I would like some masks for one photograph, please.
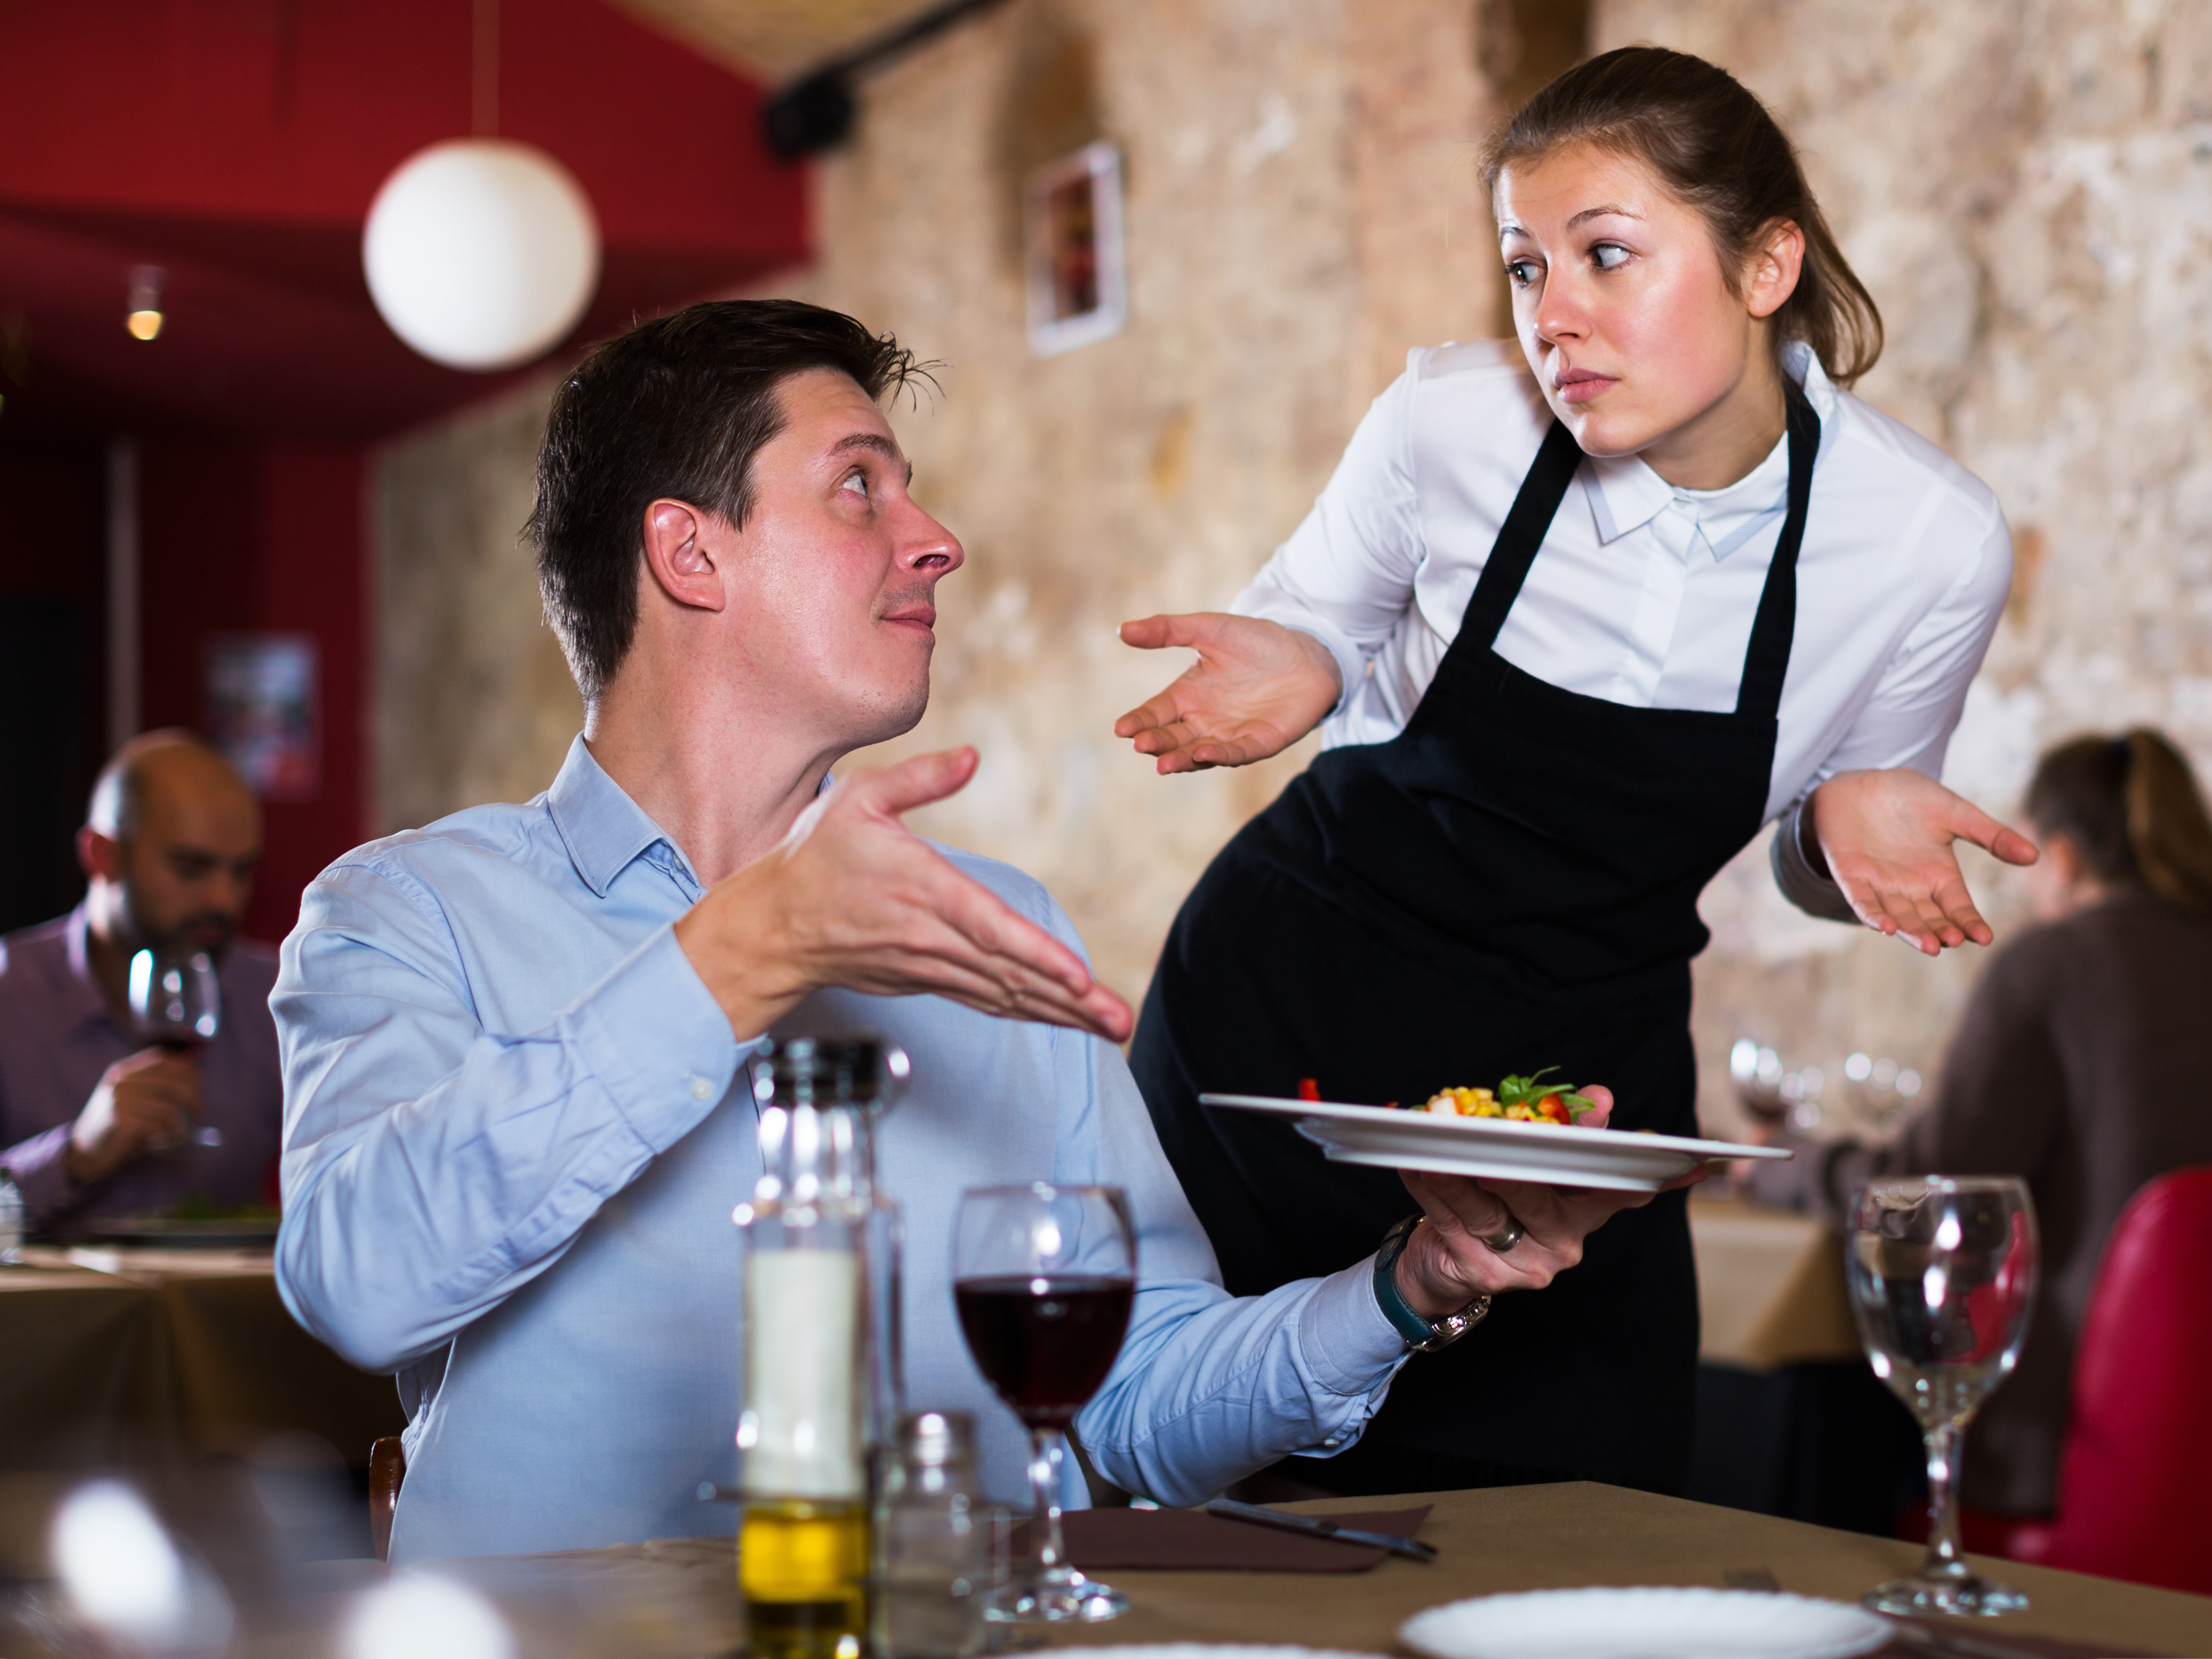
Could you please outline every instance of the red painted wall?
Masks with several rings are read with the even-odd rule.
[[[319,869],[365,837],[364,669],[368,627],[362,517],[364,451],[351,446],[264,444],[167,438],[146,440],[142,447],[143,726],[202,726],[204,658],[210,635],[226,632],[275,631],[313,635],[318,645],[321,762],[319,789],[313,800],[266,803],[267,849],[246,930],[253,938],[279,940],[295,921],[300,891]]]

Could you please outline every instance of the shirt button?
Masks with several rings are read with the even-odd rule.
[[[693,1099],[698,1102],[704,1102],[710,1098],[713,1091],[711,1084],[706,1079],[695,1077],[691,1082],[690,1092]]]

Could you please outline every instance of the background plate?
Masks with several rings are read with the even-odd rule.
[[[167,1249],[236,1249],[274,1245],[280,1223],[275,1218],[185,1219],[146,1218],[110,1219],[88,1227],[84,1237],[94,1243],[155,1245]]]

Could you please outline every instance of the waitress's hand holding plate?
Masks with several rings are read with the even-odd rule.
[[[1154,756],[1158,774],[1248,764],[1275,755],[1315,728],[1341,697],[1341,674],[1333,653],[1312,635],[1265,620],[1220,613],[1157,616],[1121,624],[1121,641],[1139,649],[1182,647],[1196,650],[1200,658],[1164,691],[1115,722],[1115,735],[1132,740],[1138,753]]]
[[[1439,1319],[1486,1294],[1541,1288],[1581,1260],[1584,1239],[1620,1211],[1649,1203],[1652,1193],[1564,1188],[1540,1183],[1401,1170],[1401,1177],[1422,1209],[1425,1221],[1409,1237],[1395,1267],[1399,1291],[1424,1318]],[[1583,1127],[1603,1127],[1613,1101],[1609,1090],[1588,1085],[1579,1091],[1596,1104],[1581,1121]],[[1516,1225],[1522,1230],[1517,1241],[1502,1253],[1491,1242]],[[1669,1184],[1686,1185],[1702,1177],[1701,1169]]]
[[[2032,865],[2039,854],[2033,842],[1929,777],[1909,768],[1841,772],[1816,788],[1808,805],[1807,830],[1855,912],[1870,927],[1899,937],[1929,956],[1970,940],[1986,946],[1995,936],[1973,904],[1958,863],[1953,843],[1967,840],[2013,865]]]

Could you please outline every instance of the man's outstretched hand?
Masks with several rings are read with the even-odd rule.
[[[1581,1261],[1585,1238],[1621,1210],[1645,1206],[1653,1194],[1553,1187],[1546,1184],[1402,1170],[1401,1177],[1423,1211],[1423,1223],[1410,1236],[1395,1271],[1399,1292],[1419,1314],[1434,1321],[1463,1308],[1480,1295],[1540,1288]],[[1580,1121],[1582,1127],[1602,1127],[1609,1116],[1613,1097],[1602,1086],[1583,1085],[1577,1091],[1596,1103]],[[1506,1253],[1495,1252],[1482,1240],[1498,1234],[1514,1220],[1525,1230],[1522,1238]],[[1694,1184],[1704,1177],[1703,1167],[1668,1184],[1667,1190]]]
[[[1953,844],[1961,839],[1980,846],[2004,862],[2022,866],[2037,861],[2038,849],[2029,840],[1930,778],[1907,768],[1844,772],[1820,784],[1808,802],[1808,827],[1832,876],[1859,918],[1872,928],[1902,939],[1930,957],[1970,940],[1986,946],[1995,935],[1972,901]]]
[[[1114,735],[1131,739],[1137,752],[1155,757],[1157,773],[1166,774],[1250,763],[1279,753],[1319,723],[1340,699],[1341,674],[1334,659],[1316,637],[1272,622],[1223,612],[1153,617],[1123,623],[1119,631],[1123,642],[1142,650],[1183,647],[1199,652],[1198,660],[1155,697],[1116,720]]]
[[[903,812],[954,794],[974,775],[977,752],[965,747],[850,774],[812,803],[776,849],[720,883],[676,924],[677,941],[723,1009],[740,1042],[759,1036],[813,990],[835,987],[876,995],[940,994],[988,1013],[1072,1027],[1117,1042],[1126,1039],[1134,1022],[1126,1002],[1094,980],[1079,956],[955,867],[900,823]]]

